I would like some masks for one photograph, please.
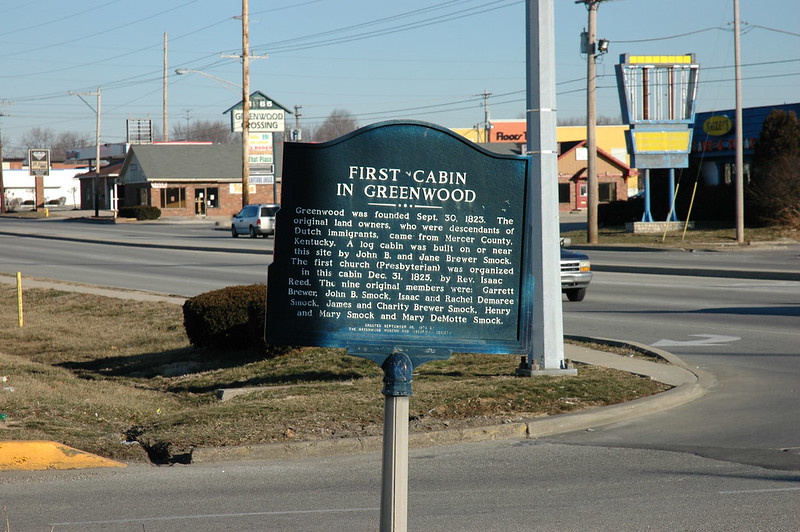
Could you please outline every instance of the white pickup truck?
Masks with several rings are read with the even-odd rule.
[[[564,247],[568,247],[571,243],[570,238],[562,238],[561,243],[560,266],[562,293],[566,294],[569,301],[578,302],[583,300],[592,277],[590,260],[588,256],[582,253],[565,250]]]

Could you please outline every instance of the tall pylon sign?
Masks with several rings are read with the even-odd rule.
[[[622,54],[616,67],[623,120],[629,126],[628,141],[632,160],[631,166],[645,171],[645,188],[646,204],[643,221],[653,221],[649,211],[649,169],[670,169],[670,187],[674,190],[674,168],[687,168],[691,144],[699,70],[694,54],[674,55],[640,55]],[[671,209],[670,217],[675,218],[674,209]]]

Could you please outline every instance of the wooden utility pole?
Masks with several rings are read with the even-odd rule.
[[[3,145],[2,134],[2,128],[0,128],[0,213],[6,213],[6,202],[4,185],[3,176],[3,158],[2,149]],[[5,101],[0,101],[0,105],[10,105],[11,102]],[[5,113],[0,112],[0,118],[7,115],[3,114]]]
[[[483,97],[484,119],[483,125],[484,133],[484,137],[483,142],[488,143],[490,142],[490,135],[491,125],[489,107],[488,99],[492,94],[485,90],[481,95]]]
[[[3,147],[2,132],[0,128],[0,214],[6,213],[6,205],[5,192],[3,178],[3,153],[2,149]]]
[[[99,86],[95,94],[97,98],[96,119],[96,153],[95,168],[94,191],[94,198],[95,218],[99,217],[99,206],[98,191],[100,179],[100,172],[101,150],[100,146],[101,126],[101,98],[102,92]]]
[[[738,244],[744,244],[744,186],[743,135],[742,110],[741,64],[739,0],[734,0],[734,31],[735,65],[735,177],[736,219],[736,235]]]
[[[221,55],[221,57],[229,58],[234,57],[239,59],[242,63],[242,171],[242,208],[249,203],[249,134],[250,124],[249,119],[250,107],[249,90],[250,66],[250,59],[264,59],[269,56],[263,55],[251,56],[249,46],[249,7],[248,0],[242,0],[242,16],[237,18],[241,18],[242,24],[242,52],[240,56]]]
[[[162,123],[162,141],[167,142],[169,137],[168,128],[168,99],[167,80],[168,64],[167,45],[168,41],[166,31],[163,37],[163,91],[162,106],[163,110]]]
[[[590,244],[598,244],[598,200],[599,190],[597,176],[596,108],[596,60],[598,53],[596,42],[596,24],[597,12],[599,5],[603,0],[576,0],[576,3],[585,3],[588,13],[588,24],[586,45],[587,61],[587,124],[586,128],[588,209],[587,218],[587,239]]]
[[[250,108],[249,91],[249,0],[242,0],[242,54],[241,58],[242,64],[242,96],[243,100],[242,137],[242,208],[249,203],[249,130],[250,126],[249,119]]]

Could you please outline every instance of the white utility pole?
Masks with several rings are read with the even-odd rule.
[[[534,292],[533,327],[533,346],[528,358],[528,374],[535,372],[534,357],[539,370],[550,372],[564,370],[563,320],[561,299],[559,225],[557,182],[558,169],[557,162],[555,67],[554,13],[553,0],[527,0],[527,133],[528,139],[527,150],[530,155],[531,188],[527,202],[532,214],[532,224],[526,229],[532,233],[532,254],[542,260],[533,260]]]

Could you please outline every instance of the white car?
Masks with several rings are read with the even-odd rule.
[[[269,235],[274,235],[275,229],[275,216],[280,206],[275,204],[255,204],[245,206],[242,210],[233,217],[231,227],[231,236],[236,238],[241,234],[248,234],[251,238],[255,238],[259,236],[265,237]]]

